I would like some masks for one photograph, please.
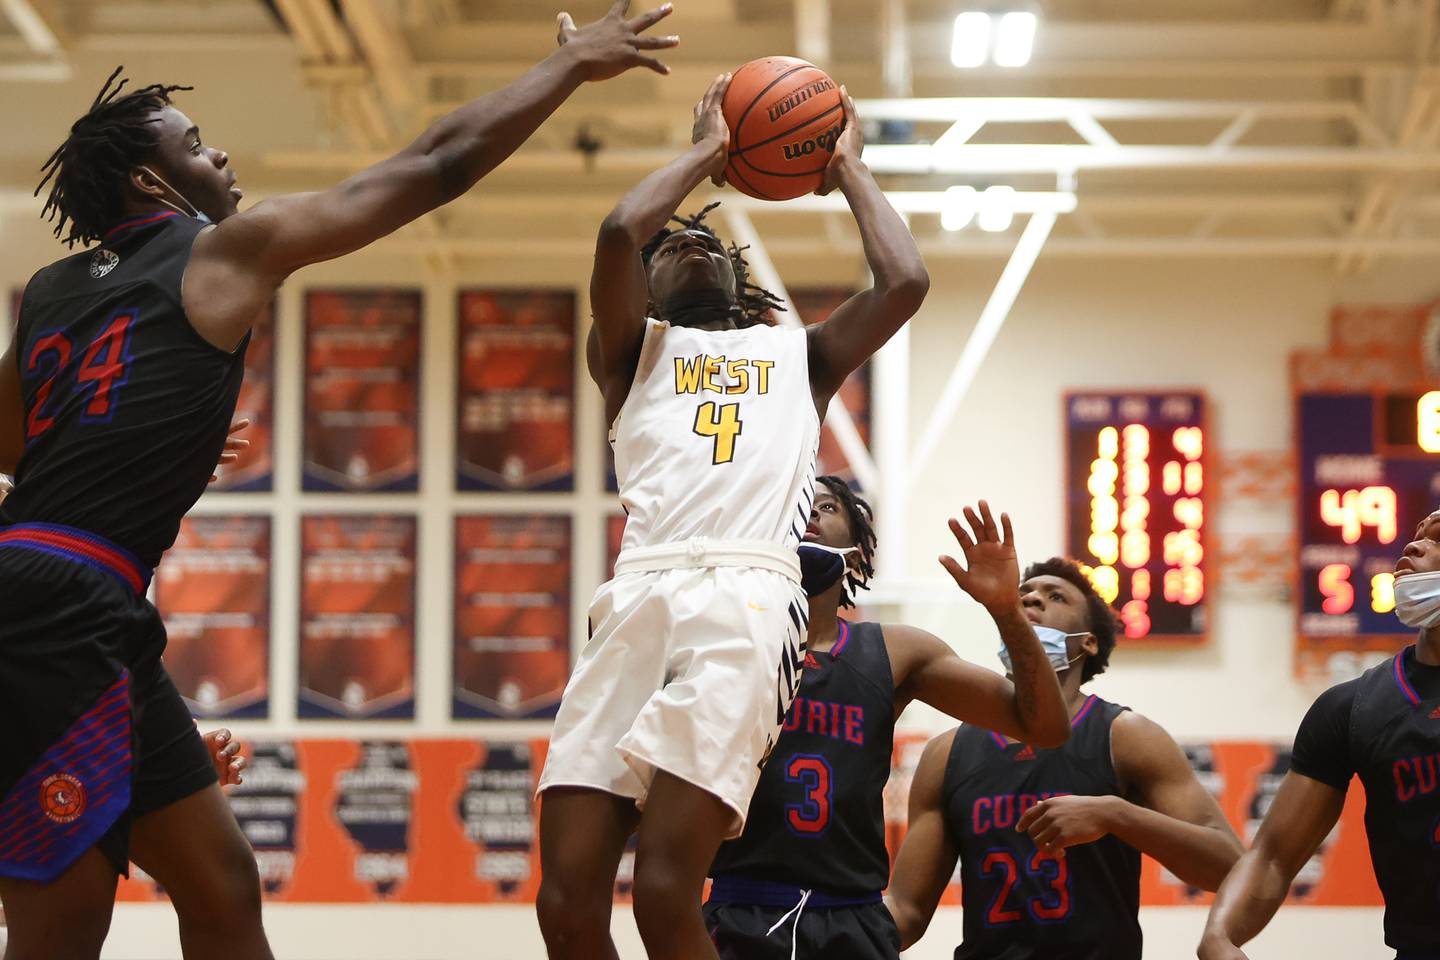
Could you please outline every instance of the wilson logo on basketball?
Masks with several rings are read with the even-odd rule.
[[[778,120],[796,107],[817,95],[826,91],[835,89],[836,85],[832,80],[827,77],[812,82],[798,90],[791,93],[783,99],[769,106],[767,111],[770,122]]]
[[[77,820],[84,812],[87,805],[87,798],[85,788],[79,780],[69,774],[59,773],[47,777],[41,784],[39,797],[42,810],[49,819],[56,823],[67,824]]]
[[[784,146],[784,156],[787,161],[793,161],[813,154],[821,150],[833,153],[841,131],[838,126],[815,137]]]

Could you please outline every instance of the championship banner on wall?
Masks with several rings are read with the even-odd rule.
[[[1248,848],[1290,765],[1289,746],[1243,742],[1224,742],[1181,745],[1202,783],[1215,798],[1238,835]],[[1286,902],[1316,906],[1379,906],[1383,903],[1372,869],[1364,825],[1364,793],[1358,782],[1352,782],[1340,820],[1312,859],[1300,871]],[[920,735],[896,733],[891,779],[886,792],[887,837],[893,862],[905,835],[906,807],[910,784],[928,738]],[[1147,856],[1142,858],[1141,897],[1142,906],[1209,905],[1214,895],[1188,886]],[[1018,801],[1009,807],[997,798],[985,809],[995,828],[1012,828],[1024,809]],[[940,903],[960,905],[959,863],[956,872]]]
[[[302,517],[302,571],[298,716],[356,719],[407,718],[414,717],[416,524],[414,516],[357,514]]]
[[[868,360],[846,378],[837,395],[852,418],[861,439],[868,449],[871,439],[871,362]],[[808,326],[824,322],[834,310],[857,292],[851,287],[800,287],[789,290],[795,309],[803,323]],[[837,475],[850,484],[855,484],[855,477],[832,431],[825,428],[822,432],[816,470],[817,476]]]
[[[251,762],[242,785],[226,789],[231,805],[255,851],[266,899],[279,902],[336,903],[533,903],[539,886],[538,807],[534,797],[547,746],[545,739],[469,739],[421,740],[266,740],[243,744]],[[1290,763],[1286,750],[1268,744],[1229,742],[1190,745],[1184,749],[1244,841],[1250,841]],[[1362,790],[1353,783],[1339,824],[1297,878],[1288,902],[1318,906],[1380,906],[1364,834]],[[906,797],[926,738],[899,733],[886,805],[892,859],[903,839]],[[1142,904],[1149,906],[1205,905],[1212,896],[1186,888],[1147,857],[1142,867]],[[130,879],[120,881],[119,900],[156,900],[164,893],[137,868]],[[628,901],[633,857],[625,855],[616,887],[616,901]],[[959,883],[951,883],[941,903],[960,904]],[[995,815],[1008,819],[1019,816],[1001,805]]]
[[[1394,614],[1394,566],[1418,523],[1440,504],[1440,315],[1434,305],[1401,307],[1339,307],[1331,315],[1331,341],[1327,349],[1299,351],[1292,355],[1291,376],[1296,415],[1299,554],[1298,561],[1296,674],[1304,679],[1334,684],[1386,660],[1414,640],[1415,631],[1404,626]]]
[[[459,490],[569,491],[574,489],[575,325],[576,299],[573,291],[519,290],[515,291],[465,290],[458,293],[458,331],[457,486]]]
[[[275,308],[273,301],[262,313],[254,325],[246,355],[244,379],[238,397],[234,419],[250,419],[251,424],[239,437],[250,441],[250,447],[241,454],[237,462],[220,468],[217,481],[210,489],[220,492],[264,492],[272,490],[273,460],[273,422],[275,343]]]
[[[455,614],[453,716],[457,718],[529,718],[554,716],[570,672],[571,523],[569,515],[509,514],[456,517]]]
[[[191,515],[183,519],[176,542],[165,554],[154,578],[155,603],[164,620],[168,639],[165,655],[165,666],[190,709],[199,718],[263,718],[268,716],[270,611],[271,519],[267,516],[233,515]]]
[[[342,291],[311,291],[306,294],[306,377],[303,490],[310,491],[414,491],[418,489],[419,364],[421,331],[421,297],[419,292],[400,290],[346,290]]]
[[[243,785],[226,788],[232,809],[256,852],[264,895],[271,902],[338,903],[533,903],[539,886],[538,809],[533,796],[547,749],[545,740],[470,740],[262,741],[245,745],[250,762]],[[136,867],[130,879],[120,881],[118,900],[151,901],[163,898],[165,891]]]

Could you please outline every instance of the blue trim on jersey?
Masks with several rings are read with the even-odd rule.
[[[1071,724],[1072,730],[1079,725],[1091,711],[1097,700],[1097,696],[1092,694],[1088,697],[1086,702],[1072,719]]]
[[[1393,672],[1397,683],[1404,697],[1413,705],[1418,706],[1423,702],[1408,680],[1405,674],[1402,660],[1408,647],[1393,658]]]
[[[707,902],[724,903],[780,909],[792,909],[800,900],[804,893],[804,889],[788,884],[729,875],[714,877]],[[874,904],[882,901],[882,893],[878,891],[856,896],[832,896],[819,891],[812,891],[806,905],[806,909],[843,908]]]
[[[1001,735],[993,731],[989,731],[990,736],[997,746],[1002,750],[1008,749],[1009,742]]]
[[[849,623],[843,619],[839,619],[838,624],[839,638],[830,651],[832,658],[838,658],[843,652],[849,641],[851,632]]]

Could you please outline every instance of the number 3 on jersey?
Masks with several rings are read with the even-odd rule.
[[[698,436],[714,438],[714,451],[712,462],[717,465],[733,462],[736,438],[742,433],[743,422],[739,419],[739,403],[719,405],[711,400],[699,405],[693,430]]]
[[[787,824],[792,832],[805,836],[818,836],[827,829],[830,819],[833,794],[832,771],[829,763],[823,756],[808,754],[794,754],[786,761],[784,769],[787,782],[802,784],[805,796],[801,803],[785,805],[785,815]]]

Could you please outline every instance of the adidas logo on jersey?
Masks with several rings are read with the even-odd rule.
[[[820,665],[813,654],[807,652],[805,658],[804,665],[806,669],[819,669]]]
[[[1433,710],[1428,715],[1430,719],[1440,719],[1440,706],[1438,706]]]
[[[1026,744],[1020,752],[1014,758],[1016,762],[1027,761],[1036,759],[1036,753],[1034,749],[1031,745]]]

